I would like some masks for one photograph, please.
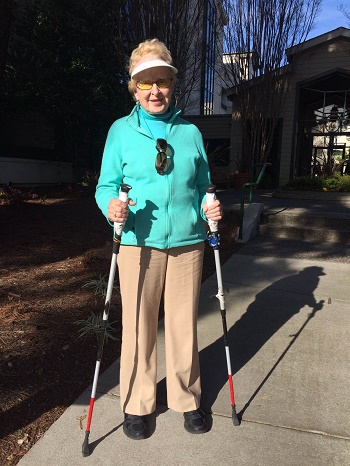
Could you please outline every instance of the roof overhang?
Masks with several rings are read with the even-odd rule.
[[[343,38],[350,41],[350,29],[343,27],[338,28],[303,42],[290,48],[286,49],[286,54],[288,58],[288,61],[290,61],[292,56],[297,53],[303,52],[311,48],[322,44],[327,42],[337,40],[335,39]]]

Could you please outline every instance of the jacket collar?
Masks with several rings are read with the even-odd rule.
[[[127,117],[127,120],[131,126],[139,132],[147,136],[148,137],[150,137],[148,133],[144,131],[140,124],[139,115],[140,107],[141,107],[139,103],[137,103],[134,107],[131,112]],[[172,113],[172,114],[171,118],[167,122],[169,130],[173,124],[175,119],[181,112],[181,110],[177,108],[172,105],[171,104],[169,108]]]

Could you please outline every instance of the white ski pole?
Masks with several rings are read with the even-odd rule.
[[[237,415],[235,403],[234,389],[233,385],[231,363],[230,352],[228,342],[226,315],[224,296],[222,280],[221,268],[219,251],[220,239],[220,235],[218,231],[218,222],[210,220],[208,220],[208,224],[210,230],[207,234],[207,238],[210,245],[214,249],[214,254],[218,287],[218,292],[216,296],[219,300],[223,329],[223,334],[226,356],[230,394],[232,410],[232,421],[234,426],[241,425]],[[213,185],[208,186],[206,195],[207,205],[209,206],[215,201],[215,186]]]
[[[89,440],[90,429],[98,380],[103,351],[106,330],[114,282],[117,262],[117,255],[119,252],[122,232],[125,222],[123,223],[114,222],[114,226],[113,247],[111,263],[106,295],[103,316],[101,324],[95,369],[89,408],[84,441],[82,447],[82,452],[84,458],[90,455]],[[132,187],[126,184],[121,184],[119,195],[119,199],[126,203],[128,202],[128,194],[131,188]]]

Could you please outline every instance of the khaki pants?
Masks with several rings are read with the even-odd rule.
[[[122,302],[122,321],[123,327],[120,378],[120,394],[122,410],[128,414],[145,415],[154,412],[156,408],[157,357],[157,334],[159,306],[164,288],[166,368],[167,400],[169,408],[181,412],[194,410],[199,407],[201,390],[197,337],[197,313],[202,270],[204,242],[193,245],[163,250],[148,247],[130,246],[121,246],[118,256],[118,264]]]

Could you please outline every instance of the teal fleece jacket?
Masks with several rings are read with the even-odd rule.
[[[139,115],[140,108],[138,103],[129,115],[114,122],[109,130],[102,159],[101,171],[96,191],[96,200],[99,207],[107,218],[109,200],[119,197],[119,188],[121,183],[129,184],[132,188],[128,195],[137,204],[130,207],[121,242],[125,245],[147,246],[163,249],[194,244],[205,240],[205,217],[201,206],[205,199],[206,189],[210,182],[209,168],[201,134],[196,126],[179,117],[180,110],[170,107],[172,115],[167,124],[166,135],[168,146],[167,154],[169,166],[164,175],[159,175],[155,168],[156,150],[156,141],[140,126]]]

